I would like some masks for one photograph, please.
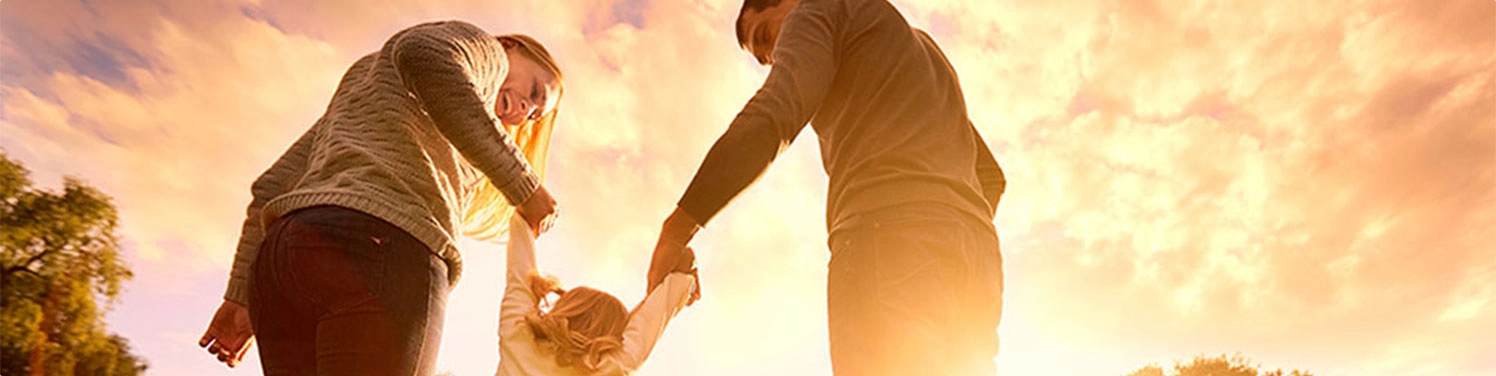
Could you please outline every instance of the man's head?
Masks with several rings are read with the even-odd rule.
[[[741,47],[748,51],[763,65],[772,65],[773,50],[778,38],[781,26],[792,9],[799,4],[799,0],[745,0],[736,22],[736,33],[738,42]]]

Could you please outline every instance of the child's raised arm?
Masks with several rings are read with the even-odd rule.
[[[694,271],[694,252],[690,262],[685,262],[667,276],[662,283],[652,290],[631,314],[628,324],[623,334],[622,349],[619,360],[630,369],[637,369],[642,365],[649,355],[671,319],[684,307],[688,305],[696,288],[696,279]],[[686,252],[692,252],[688,247]]]
[[[506,246],[507,250],[506,273],[506,288],[501,302],[499,322],[501,333],[519,323],[529,313],[537,308],[537,301],[529,282],[529,276],[536,271],[536,260],[534,248],[534,235],[524,219],[516,214],[509,219],[509,240]]]

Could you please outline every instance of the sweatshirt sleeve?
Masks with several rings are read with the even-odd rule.
[[[685,305],[694,287],[694,277],[683,273],[673,273],[668,275],[663,283],[649,294],[631,314],[623,336],[623,349],[619,354],[621,363],[628,369],[639,369],[652,351],[669,322]]]
[[[500,307],[499,327],[502,334],[517,324],[538,307],[527,276],[536,271],[535,240],[527,223],[516,214],[510,217],[509,241],[506,246],[507,252],[505,287]]]
[[[759,177],[782,150],[788,146],[815,113],[829,89],[837,71],[837,60],[835,54],[835,28],[840,22],[832,11],[813,3],[803,3],[790,13],[781,29],[773,58],[773,66],[764,84],[739,113],[725,132],[712,146],[677,205],[703,226],[732,199]]]
[[[287,192],[294,187],[305,173],[314,133],[317,126],[305,133],[275,162],[252,183],[251,188],[252,199],[246,211],[246,217],[241,227],[241,234],[237,247],[224,299],[248,306],[248,287],[251,266],[257,257],[259,249],[265,236],[263,209],[267,202]]]
[[[971,128],[973,133],[977,151],[976,171],[982,190],[982,194],[988,204],[989,214],[995,215],[1000,200],[1005,191],[1006,183],[1005,175],[986,143],[973,124]]]
[[[510,135],[505,132],[491,110],[499,88],[507,74],[507,58],[499,40],[475,26],[457,20],[422,24],[403,30],[392,37],[386,46],[406,86],[415,96],[441,133],[469,163],[486,175],[513,206],[525,202],[539,185],[539,179]]]

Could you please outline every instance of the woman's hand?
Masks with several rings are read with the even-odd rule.
[[[207,329],[198,343],[199,347],[204,347],[211,354],[215,355],[219,361],[232,368],[240,363],[253,343],[254,334],[250,321],[247,307],[241,304],[225,300],[215,313]]]
[[[557,202],[545,186],[541,184],[527,200],[516,207],[516,211],[526,222],[537,237],[548,231],[553,225],[558,212]]]

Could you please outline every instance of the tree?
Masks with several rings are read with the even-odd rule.
[[[1128,376],[1166,376],[1165,371],[1161,367],[1154,365],[1149,365],[1134,371],[1128,374]]]
[[[124,282],[133,276],[119,254],[116,209],[107,195],[74,179],[66,179],[61,193],[34,188],[25,168],[0,151],[0,308],[0,375],[138,375],[147,368],[143,360],[130,353],[127,339],[107,333],[101,316],[115,303]]]
[[[1286,373],[1282,370],[1259,371],[1257,366],[1250,364],[1244,357],[1222,355],[1214,357],[1208,357],[1201,355],[1194,358],[1186,363],[1176,363],[1172,373],[1166,372],[1164,368],[1154,365],[1150,365],[1131,372],[1126,376],[1313,376],[1308,371],[1293,370]]]

